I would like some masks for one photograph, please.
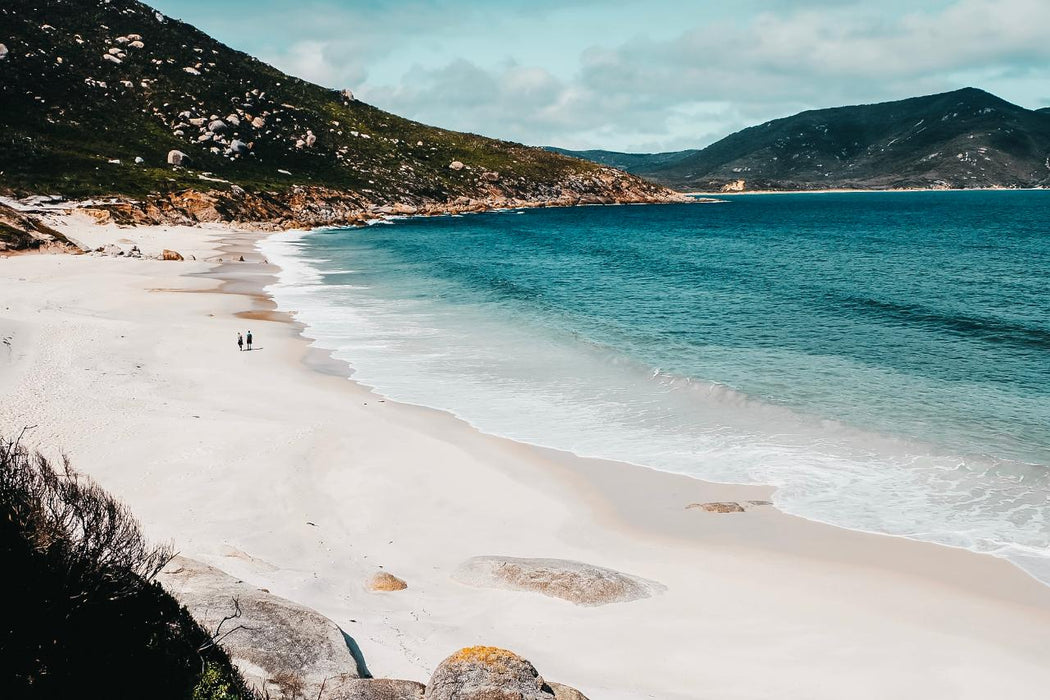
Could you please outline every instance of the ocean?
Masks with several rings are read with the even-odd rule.
[[[447,410],[489,433],[579,454],[623,461],[718,482],[776,485],[775,506],[786,512],[848,528],[930,541],[1004,557],[1050,585],[1050,191],[807,194],[726,196],[723,203],[505,211],[466,216],[394,220],[362,228],[276,234],[260,244],[265,255],[283,269],[269,290],[282,310],[294,311],[316,343],[352,365],[354,379],[395,400]]]

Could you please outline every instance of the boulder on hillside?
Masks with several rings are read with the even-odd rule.
[[[9,52],[8,48],[4,44],[0,43],[0,61],[4,60],[8,57]]]
[[[318,700],[423,700],[425,689],[424,684],[413,681],[394,679],[366,679],[349,676],[341,676],[328,680]]]
[[[184,557],[175,557],[157,578],[207,631],[222,635],[222,645],[247,681],[274,697],[299,697],[316,698],[326,680],[336,677],[359,677],[358,660],[352,655],[343,632],[334,622],[314,611],[261,590],[212,567]]]
[[[494,183],[499,181],[501,175],[497,172],[491,171],[486,171],[480,175],[480,180],[484,182]]]
[[[428,700],[555,700],[555,693],[530,662],[512,652],[494,647],[476,646],[463,649],[445,659],[435,670],[426,687],[424,698]]]
[[[460,171],[464,169],[465,165],[461,161],[455,160],[448,165],[450,170],[456,171]]]
[[[188,157],[184,152],[177,150],[171,150],[167,155],[167,164],[175,166],[182,166]]]
[[[459,566],[452,576],[456,581],[473,586],[535,592],[552,597],[560,598],[581,606],[595,606],[643,599],[665,590],[664,585],[609,569],[575,561],[557,559],[480,556],[471,558]]]

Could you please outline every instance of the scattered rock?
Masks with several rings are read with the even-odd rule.
[[[555,700],[588,700],[588,698],[579,691],[574,688],[559,683],[551,682],[548,684],[554,692]]]
[[[512,652],[494,647],[476,646],[463,649],[445,659],[434,672],[426,688],[424,696],[425,700],[555,700],[554,692],[530,662]]]
[[[207,630],[214,632],[225,616],[240,614],[223,624],[221,632],[228,632],[221,643],[247,680],[274,697],[290,696],[289,687],[294,685],[297,697],[316,698],[326,680],[335,677],[357,677],[358,662],[351,653],[343,632],[335,623],[314,611],[260,590],[211,567],[183,557],[176,557],[157,578]]]
[[[317,137],[312,131],[308,131],[305,139],[305,143],[307,147],[312,147],[316,143]]]
[[[256,117],[252,119],[251,126],[252,124],[253,128],[260,129],[264,128],[266,125],[266,120],[262,117]]]
[[[190,67],[183,67],[183,71],[191,75],[195,76],[199,76],[200,72],[196,68]]]
[[[134,40],[129,43],[129,47],[137,49],[141,49],[145,46],[143,42],[138,40]]]
[[[500,177],[499,172],[488,171],[483,173],[480,177],[480,181],[494,183],[499,181]]]
[[[748,500],[743,503],[735,502],[724,502],[692,503],[685,507],[688,509],[699,509],[707,512],[724,514],[727,513],[739,513],[744,512],[753,508],[771,506],[773,502],[765,500]]]
[[[465,165],[461,161],[455,160],[448,165],[450,170],[456,171],[460,171],[464,169]]]
[[[235,139],[231,141],[229,148],[229,152],[238,155],[244,155],[250,152],[250,147],[245,142]]]
[[[4,60],[8,57],[9,53],[9,49],[4,44],[0,43],[0,61]]]
[[[137,164],[142,164],[145,162],[143,158],[137,156],[133,161]]]
[[[179,253],[175,251],[167,249],[164,249],[162,253],[161,259],[167,261],[183,261],[184,257]]]
[[[740,513],[745,511],[744,507],[735,502],[710,502],[708,503],[694,503],[687,506],[687,509],[701,509],[707,512],[716,513]]]
[[[319,700],[424,700],[425,685],[414,681],[391,679],[364,679],[351,676],[340,676],[328,680]]]
[[[368,582],[368,588],[373,591],[398,591],[406,589],[408,586],[405,581],[385,571],[382,571],[375,574]]]
[[[182,166],[188,157],[185,153],[178,150],[170,150],[167,156],[167,164],[175,166]]]
[[[661,584],[605,568],[569,560],[554,559],[482,556],[469,559],[458,567],[452,578],[467,585],[523,591],[530,591],[566,600],[578,605],[595,606],[644,599],[666,589]]]
[[[119,65],[122,63],[121,59],[114,55],[110,54],[103,54],[102,58],[115,64]]]

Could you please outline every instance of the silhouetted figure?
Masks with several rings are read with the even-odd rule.
[[[247,350],[250,351],[252,350],[252,345],[253,339],[252,332],[249,330],[247,333],[246,338]]]
[[[244,338],[240,332],[238,332],[237,337],[237,343],[239,351],[243,351],[244,342]]]

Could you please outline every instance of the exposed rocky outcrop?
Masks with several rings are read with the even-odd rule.
[[[19,211],[0,203],[0,254],[28,251],[63,252],[78,252],[79,248],[62,234],[46,225],[37,216]]]
[[[358,662],[351,653],[343,632],[335,623],[314,611],[256,588],[217,569],[184,557],[176,557],[158,577],[166,589],[176,597],[207,630],[215,632],[246,680],[276,697],[288,697],[297,692],[306,697],[315,697],[329,678],[357,676]]]
[[[426,688],[425,700],[555,700],[555,693],[530,662],[512,652],[494,647],[476,646],[463,649],[445,659],[434,672]]]
[[[579,562],[557,559],[535,559],[487,556],[468,559],[454,573],[455,580],[468,585],[532,592],[563,599],[578,605],[595,606],[643,599],[665,590],[661,584],[605,568]]]

